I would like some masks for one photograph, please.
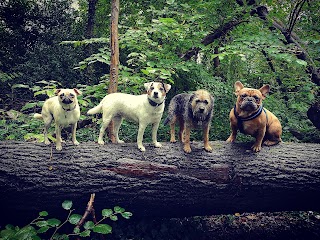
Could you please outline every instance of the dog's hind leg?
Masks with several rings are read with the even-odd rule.
[[[171,143],[175,143],[176,142],[175,135],[175,128],[176,116],[174,116],[170,123],[170,141]]]
[[[61,128],[63,128],[56,123],[55,132],[56,130],[56,149],[60,151],[61,149],[62,151],[62,147],[61,142],[62,142],[61,135]]]
[[[119,130],[122,123],[123,118],[120,115],[119,117],[115,117],[113,118],[114,126],[114,134],[116,138],[117,143],[124,143],[124,141],[119,139]]]
[[[112,116],[105,117],[106,114],[103,113],[103,123],[102,121],[101,126],[98,140],[98,144],[103,145],[104,145],[104,139],[103,141],[105,131],[109,124],[112,119]]]
[[[51,144],[50,143],[49,139],[48,138],[48,129],[49,129],[53,118],[51,114],[50,113],[48,114],[42,113],[43,118],[44,122],[44,143],[47,145]]]

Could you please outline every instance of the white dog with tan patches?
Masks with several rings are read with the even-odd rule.
[[[167,92],[171,89],[171,85],[158,82],[151,82],[143,84],[147,91],[147,94],[139,95],[133,95],[121,93],[113,93],[108,95],[103,98],[99,105],[89,110],[87,114],[95,114],[103,111],[103,119],[98,140],[98,144],[104,144],[104,139],[103,141],[105,131],[112,119],[114,122],[114,133],[117,143],[123,143],[124,141],[120,140],[118,134],[123,118],[139,123],[139,128],[137,138],[137,143],[138,147],[141,151],[145,151],[145,148],[142,143],[145,129],[148,124],[152,124],[152,141],[155,147],[161,147],[161,144],[157,140],[157,132],[161,118],[162,117],[165,105],[164,103]]]

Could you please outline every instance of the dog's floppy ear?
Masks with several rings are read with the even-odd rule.
[[[263,99],[265,99],[270,90],[270,85],[266,84],[268,85],[264,85],[258,90],[262,93]]]
[[[150,88],[153,84],[153,82],[148,82],[150,83],[145,83],[144,86],[146,90],[149,90]]]
[[[61,92],[62,89],[56,89],[55,94],[56,95],[60,94],[58,93]]]
[[[235,91],[235,95],[238,95],[239,91],[245,87],[243,85],[240,81],[236,81],[234,85]]]
[[[171,90],[171,85],[169,84],[163,83],[165,90],[166,93],[169,92],[170,88]]]
[[[74,92],[78,95],[82,95],[82,92],[76,88],[73,88]]]

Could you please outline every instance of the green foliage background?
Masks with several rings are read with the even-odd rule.
[[[320,37],[318,29],[320,25],[319,16],[320,2],[314,1],[305,4],[294,31],[300,37],[303,48],[307,50],[311,61],[307,62],[299,59],[294,55],[297,50],[293,44],[284,44],[284,37],[277,29],[270,30],[272,19],[286,23],[295,1],[256,1],[257,4],[268,6],[270,19],[269,24],[250,14],[251,5],[240,6],[234,1],[211,1],[175,0],[139,1],[121,1],[119,23],[120,56],[119,91],[134,94],[144,93],[143,83],[150,81],[162,81],[172,84],[172,89],[168,95],[167,104],[174,95],[202,88],[209,90],[215,97],[214,117],[210,134],[210,140],[225,140],[229,134],[229,112],[234,104],[233,83],[239,80],[247,86],[258,88],[265,84],[270,84],[272,89],[269,97],[265,100],[264,105],[279,117],[284,129],[283,141],[294,141],[319,142],[319,132],[308,119],[306,113],[312,103],[319,100],[319,87],[311,81],[307,68],[310,63],[319,68]],[[81,0],[77,9],[70,8],[72,1],[66,0],[53,1],[9,0],[0,5],[0,83],[2,91],[0,117],[0,140],[10,140],[43,141],[42,133],[43,123],[32,118],[34,112],[40,112],[44,100],[52,95],[56,88],[78,87],[83,93],[79,100],[82,114],[81,120],[92,119],[92,123],[76,131],[80,142],[97,140],[101,120],[98,116],[86,117],[87,110],[97,104],[106,94],[108,85],[110,53],[109,44],[109,29],[110,1],[98,0],[96,11],[94,34],[95,38],[85,39],[85,30],[88,12],[87,1]],[[206,46],[201,43],[203,38],[230,20],[244,21],[222,37]],[[121,136],[126,141],[136,141],[137,125],[126,121],[121,128]],[[158,134],[160,141],[169,141],[169,128],[161,125]],[[183,57],[191,49],[199,49],[198,54],[186,61]],[[201,140],[201,133],[193,130],[192,139]],[[268,55],[275,70],[271,69],[263,53]],[[218,56],[220,63],[219,67],[214,67],[213,61]],[[150,141],[150,127],[145,134],[145,141]],[[240,134],[240,141],[252,140]]]

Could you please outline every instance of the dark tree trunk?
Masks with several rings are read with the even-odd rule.
[[[96,5],[98,1],[99,0],[88,0],[88,19],[85,34],[87,35],[84,37],[88,38],[88,39],[93,37],[93,32],[94,28],[95,18]]]
[[[119,63],[119,53],[118,32],[118,28],[119,10],[120,6],[119,5],[119,0],[111,0],[111,9],[110,30],[110,46],[111,52],[110,73],[110,77],[108,89],[108,94],[117,92],[118,81]],[[113,130],[114,129],[114,125],[113,121],[111,121],[108,127],[108,135],[112,142],[115,143],[116,141]]]
[[[95,204],[96,209],[107,208],[119,205],[139,216],[168,216],[172,217],[242,212],[297,210],[320,210],[320,144],[286,143],[271,147],[264,147],[260,153],[252,153],[250,149],[251,144],[228,144],[224,142],[212,142],[213,152],[209,154],[202,149],[202,143],[192,143],[193,150],[192,154],[185,154],[180,144],[163,143],[163,147],[159,149],[147,144],[145,154],[138,150],[135,143],[125,144],[109,144],[102,146],[92,142],[82,143],[78,146],[64,145],[62,151],[56,151],[54,147],[41,144],[8,141],[0,143],[0,182],[1,186],[0,199],[0,209],[2,221],[17,214],[36,214],[43,209],[54,213],[61,208],[61,202],[67,199],[72,200],[82,211],[92,193],[96,193]]]

